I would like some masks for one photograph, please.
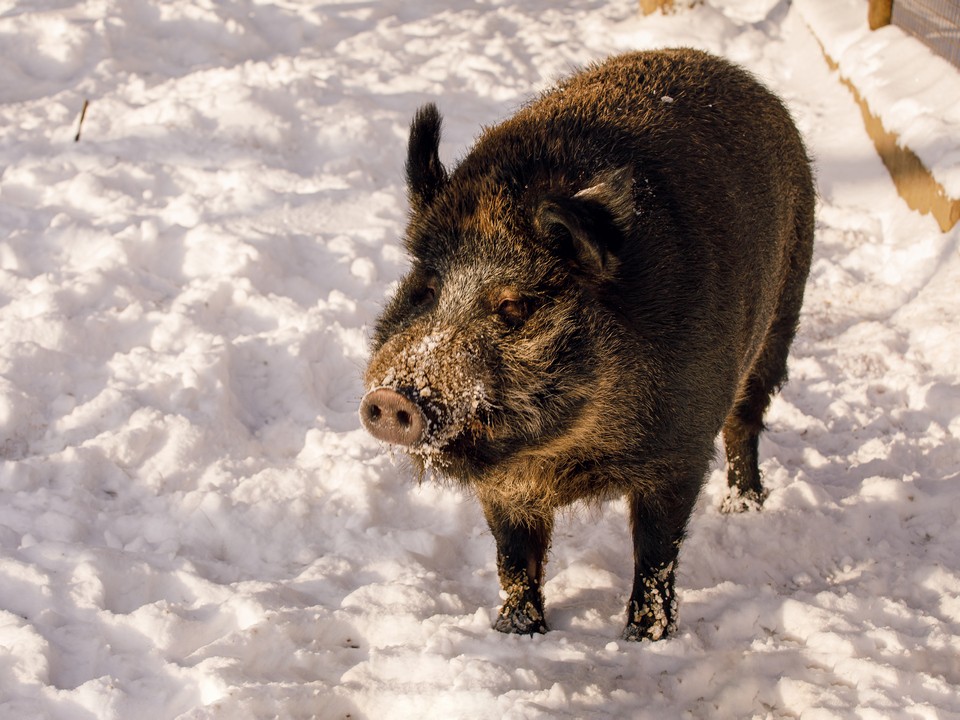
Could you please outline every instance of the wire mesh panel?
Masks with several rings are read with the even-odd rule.
[[[892,22],[925,43],[938,54],[960,68],[960,0],[893,0]]]

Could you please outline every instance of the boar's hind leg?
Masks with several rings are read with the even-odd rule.
[[[628,498],[634,549],[634,583],[627,609],[627,623],[622,635],[623,639],[633,641],[663,639],[676,628],[676,599],[674,587],[676,560],[693,500],[668,511],[658,504],[657,511],[653,511],[649,502],[640,493],[629,493]]]
[[[760,507],[765,499],[758,463],[758,439],[764,428],[763,418],[772,396],[787,379],[787,355],[796,330],[803,290],[802,282],[787,288],[780,300],[779,310],[739,399],[727,418],[722,430],[727,461],[728,493],[721,506],[722,512],[739,512]],[[800,257],[796,262],[809,262],[808,258]],[[806,275],[805,271],[797,275],[802,278]]]
[[[484,502],[484,510],[488,523],[496,542],[498,572],[501,585],[507,596],[493,626],[499,632],[531,635],[546,632],[547,628],[544,616],[542,587],[545,561],[552,529],[552,519],[533,516],[518,522],[504,508]]]
[[[765,498],[758,466],[758,440],[763,427],[763,418],[772,396],[787,379],[787,356],[798,326],[805,285],[811,262],[814,231],[814,199],[812,186],[808,177],[798,185],[796,212],[785,277],[773,322],[737,403],[726,420],[723,430],[724,442],[727,459],[729,494],[720,507],[723,512],[736,512],[759,507]]]
[[[759,508],[765,497],[758,465],[758,440],[763,427],[762,417],[769,402],[770,393],[758,379],[750,377],[746,397],[734,407],[723,426],[723,434],[727,463],[728,492],[721,505],[722,512],[741,512],[753,508]]]

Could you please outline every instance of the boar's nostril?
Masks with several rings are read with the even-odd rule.
[[[422,440],[426,427],[426,421],[419,407],[404,395],[390,388],[380,387],[368,392],[361,401],[360,410],[361,421],[368,432],[378,439],[394,444],[405,446],[412,446]]]

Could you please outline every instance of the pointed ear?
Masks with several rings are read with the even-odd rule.
[[[632,226],[636,213],[636,203],[633,190],[634,182],[633,168],[629,166],[607,170],[595,178],[593,183],[576,194],[574,198],[597,201],[610,213],[617,226],[624,230]]]
[[[571,260],[588,275],[600,281],[613,278],[618,266],[617,254],[634,226],[635,211],[632,170],[628,167],[609,171],[597,178],[590,186],[570,197],[555,195],[542,198],[535,211],[535,224],[539,232],[552,242],[560,254]]]
[[[447,180],[447,173],[439,158],[439,147],[442,119],[436,106],[431,103],[423,106],[418,110],[411,124],[406,165],[406,175],[410,204],[414,210],[420,210],[430,203]]]

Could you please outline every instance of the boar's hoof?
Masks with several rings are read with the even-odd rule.
[[[720,506],[720,512],[727,514],[760,511],[766,497],[766,493],[753,490],[742,491],[735,487],[731,487],[723,499]]]
[[[662,628],[640,623],[628,623],[625,627],[621,635],[622,639],[629,642],[656,641],[665,638],[668,633]]]
[[[673,616],[673,609],[656,602],[641,605],[632,599],[628,607],[628,621],[621,635],[623,640],[636,642],[643,641],[657,641],[665,638],[677,628]],[[666,614],[669,609],[670,615]]]
[[[361,401],[360,416],[364,427],[375,437],[386,442],[407,447],[417,444],[423,439],[427,425],[426,420],[418,405],[402,394],[388,387],[379,387],[368,392]]]
[[[501,633],[528,635],[543,634],[548,631],[541,605],[531,600],[523,600],[519,602],[512,602],[508,600],[500,610],[493,628]]]

